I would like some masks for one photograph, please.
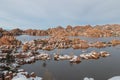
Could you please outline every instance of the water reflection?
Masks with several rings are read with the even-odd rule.
[[[73,63],[69,63],[70,66],[72,67],[74,64]]]
[[[30,41],[36,39],[49,38],[49,36],[32,36],[26,35],[22,35],[20,36],[16,36],[17,39],[22,41],[23,42]]]
[[[82,52],[88,52],[87,49],[81,49]]]
[[[44,67],[44,69],[47,65],[46,61],[45,61],[42,63],[42,67]]]
[[[44,73],[43,78],[43,80],[55,80],[55,79],[50,71],[46,70]]]
[[[82,53],[86,53],[90,52],[94,50],[99,52],[100,51],[106,51],[110,52],[111,56],[106,58],[101,58],[97,60],[85,60],[83,61],[79,64],[73,64],[68,62],[70,61],[52,61],[54,60],[46,61],[37,61],[33,64],[29,64],[29,65],[26,64],[20,67],[30,72],[34,72],[38,74],[37,75],[41,76],[45,80],[83,80],[86,76],[94,78],[96,80],[107,80],[111,77],[115,75],[119,75],[120,73],[119,68],[120,70],[120,46],[110,46],[112,47],[100,48],[89,48],[86,50],[79,49],[75,50],[71,48],[67,49],[63,49],[59,50],[56,49],[51,51],[46,51],[46,52],[51,54],[55,53],[66,54],[73,56],[71,55],[80,55]],[[83,38],[91,42],[94,41],[107,41],[107,42],[112,40],[114,38],[94,38],[94,40],[91,38]],[[115,39],[120,39],[120,37],[119,37]],[[39,50],[40,52],[43,50]],[[118,66],[115,66],[116,65]]]

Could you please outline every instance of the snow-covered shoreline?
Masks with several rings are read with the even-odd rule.
[[[19,69],[15,72],[7,71],[8,70],[4,71],[3,72],[2,80],[4,79],[5,80],[42,80],[42,77],[38,77],[34,72],[30,73],[30,74],[23,69]],[[0,79],[1,80],[1,77]]]
[[[106,80],[120,80],[120,76],[115,76],[113,77]],[[90,78],[86,77],[82,80],[96,80],[94,78]]]

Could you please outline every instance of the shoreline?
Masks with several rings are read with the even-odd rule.
[[[51,48],[52,47],[51,45],[55,46],[58,46],[54,48],[55,49],[61,48],[59,49],[65,49],[73,47],[73,45],[77,45],[77,48],[80,49],[86,49],[90,47],[103,48],[107,47],[112,46],[120,45],[120,40],[113,40],[109,42],[105,43],[107,42],[100,42],[90,43],[84,40],[78,39],[79,38],[70,39],[67,37],[59,36],[61,37],[52,37],[43,39],[39,39],[30,41],[23,43],[16,39],[15,37],[11,36],[3,36],[1,39],[0,37],[2,43],[3,40],[3,43],[0,44],[5,44],[0,46],[0,47],[2,55],[1,54],[1,59],[3,59],[3,63],[2,68],[9,69],[13,70],[20,66],[25,65],[23,64],[28,64],[33,63],[37,60],[43,60],[43,61],[52,59],[56,60],[60,60],[62,61],[66,60],[70,62],[70,63],[77,64],[84,60],[85,58],[85,60],[94,59],[99,59],[99,57],[105,57],[109,56],[109,52],[103,51],[103,54],[102,52],[98,52],[94,51],[86,54],[82,54],[78,56],[74,55],[72,57],[69,55],[64,54],[64,55],[59,54],[59,53],[52,55],[52,57],[50,57],[50,55],[46,53],[38,53],[37,50],[41,50],[41,49],[43,50],[53,50],[53,47],[52,49]],[[12,66],[14,66],[14,69],[11,68],[11,66],[7,66],[9,64],[4,64],[4,61],[10,63],[12,61],[17,61]],[[48,46],[50,45],[51,46],[47,48],[50,48],[50,49],[46,49],[43,47]],[[17,52],[17,51],[20,47],[21,49],[21,51]],[[43,46],[40,47],[41,43]],[[71,46],[67,46],[69,45],[71,44]],[[89,46],[84,46],[87,45]],[[8,54],[5,54],[6,53]]]

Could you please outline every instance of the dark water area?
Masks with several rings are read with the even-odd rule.
[[[120,76],[120,46],[115,46],[113,47],[109,47],[103,48],[97,49],[99,48],[88,48],[87,50],[83,50],[79,49],[75,50],[71,48],[67,49],[61,49],[60,52],[62,54],[70,54],[71,52],[75,54],[75,55],[79,55],[84,52],[85,53],[95,50],[96,51],[108,51],[111,55],[109,57],[97,59],[98,60],[82,60],[82,62],[78,64],[74,64],[68,63],[70,62],[66,60],[62,61],[63,60],[59,61],[50,60],[46,61],[40,61],[40,60],[35,62],[35,63],[30,64],[26,64],[20,67],[21,68],[22,68],[29,72],[34,72],[38,75],[37,76],[43,77],[44,80],[83,80],[84,77],[90,77],[95,79],[96,80],[106,80],[114,76]],[[79,38],[84,39],[90,41],[109,41],[113,39],[117,39],[120,40],[120,37],[101,38],[91,38],[81,37]],[[24,36],[19,36],[18,39],[21,40],[24,38],[26,38],[30,40],[31,38],[31,36],[27,36],[28,35]],[[52,54],[57,52],[58,50],[56,49],[52,51],[45,51],[48,53]],[[35,40],[37,38],[35,37],[34,37]],[[32,38],[33,40],[33,36]]]

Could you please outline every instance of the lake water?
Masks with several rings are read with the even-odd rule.
[[[48,38],[50,36],[32,36],[24,35],[20,35],[22,36],[17,36],[16,38],[21,41],[23,42],[30,41],[35,39],[39,39]]]
[[[70,54],[72,52],[76,55],[78,55],[82,53],[82,51],[89,52],[93,50],[100,51],[104,50],[110,52],[111,55],[110,56],[105,58],[101,58],[97,60],[82,60],[82,62],[78,64],[72,64],[68,62],[70,61],[53,61],[55,60],[41,61],[39,60],[32,64],[26,64],[20,67],[31,73],[32,72],[34,72],[39,76],[44,78],[44,80],[83,80],[84,77],[91,77],[95,79],[96,80],[106,80],[114,76],[120,76],[120,46],[115,46],[113,47],[109,47],[103,48],[97,49],[99,48],[88,48],[87,50],[83,50],[79,49],[75,50],[71,48],[67,49],[61,49],[60,52],[62,54]],[[113,39],[117,39],[120,40],[120,37],[101,38],[94,38],[80,37],[78,38],[83,39],[91,42],[100,41],[107,41],[107,42]],[[27,41],[40,38],[46,38],[48,37],[44,37],[36,36],[38,37],[33,36],[21,35],[23,36],[18,36],[17,39],[24,41],[24,40]],[[51,51],[45,51],[48,53],[52,54],[58,51],[56,48],[55,50]]]

